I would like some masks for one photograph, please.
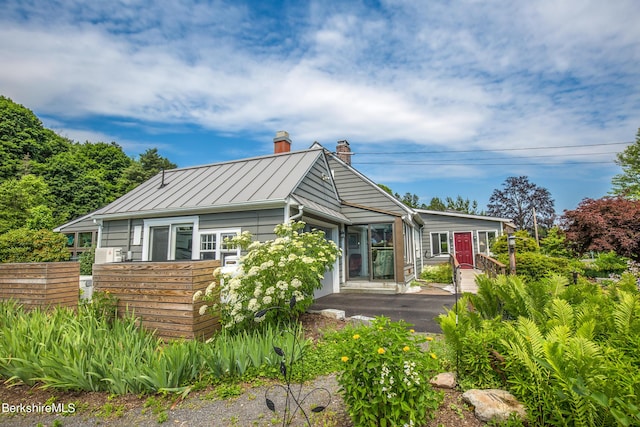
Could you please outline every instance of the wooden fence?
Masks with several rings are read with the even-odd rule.
[[[79,280],[80,266],[78,262],[46,262],[42,263],[0,263],[0,299],[5,300],[12,299],[22,304],[27,308],[44,308],[55,305],[74,308],[78,306],[79,290]]]
[[[219,319],[209,314],[200,315],[199,310],[203,303],[202,301],[193,302],[193,294],[199,290],[204,292],[213,279],[212,274],[215,268],[220,266],[219,261],[208,260],[206,261],[134,262],[100,264],[94,265],[93,272],[94,291],[108,291],[119,299],[118,310],[121,315],[128,311],[141,320],[141,325],[150,330],[155,330],[157,335],[166,338],[190,338],[206,339],[213,335],[214,331],[220,328]],[[219,299],[219,286],[216,290]]]

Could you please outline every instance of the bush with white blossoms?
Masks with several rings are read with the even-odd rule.
[[[254,241],[251,233],[245,232],[229,240],[229,244],[240,247],[248,252],[241,259],[237,270],[231,274],[223,274],[219,268],[214,273],[215,280],[212,286],[220,286],[221,303],[219,307],[222,326],[228,329],[241,329],[254,326],[261,321],[271,322],[280,318],[291,318],[303,312],[312,304],[314,290],[322,288],[321,281],[327,269],[331,269],[341,251],[334,242],[326,240],[323,231],[302,232],[305,222],[291,222],[277,226],[274,230],[277,239],[263,242]],[[212,300],[213,304],[203,310],[218,310],[217,302],[204,293],[193,300],[201,298],[207,302]],[[259,311],[280,306],[278,310],[268,310],[264,316],[256,318],[255,314]],[[289,307],[293,296],[296,300],[295,306]],[[210,291],[211,296],[216,294]]]

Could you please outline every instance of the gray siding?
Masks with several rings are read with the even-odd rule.
[[[328,207],[336,211],[340,211],[340,203],[333,185],[329,178],[331,173],[328,169],[323,156],[320,156],[308,173],[293,192],[294,195],[298,195],[324,206]],[[324,176],[328,178],[323,179]]]
[[[333,158],[329,156],[329,164],[333,172],[340,199],[350,203],[369,207],[403,216],[407,211],[400,205],[402,204],[376,187],[376,186]],[[343,212],[348,216],[343,207]],[[354,223],[357,222],[350,217]]]
[[[128,220],[116,220],[114,221],[104,221],[102,231],[102,240],[100,246],[103,247],[119,247],[126,251],[128,245],[129,237]]]
[[[489,219],[473,218],[469,218],[432,214],[420,213],[425,223],[423,231],[423,249],[425,258],[427,264],[435,264],[446,261],[446,257],[429,258],[431,255],[431,233],[438,232],[449,232],[450,241],[453,232],[472,232],[474,239],[474,253],[477,253],[477,241],[475,240],[477,231],[495,231],[500,235],[502,231],[502,222]]]
[[[275,238],[273,231],[276,225],[284,223],[284,209],[266,209],[268,210],[245,211],[220,213],[200,215],[200,222],[199,226],[200,230],[207,229],[241,228],[244,231],[249,231],[257,240],[262,241]]]
[[[284,220],[284,209],[268,209],[266,210],[231,212],[199,215],[199,230],[239,228],[243,231],[249,231],[258,240],[262,241],[275,238],[273,231],[276,225],[281,224]],[[102,235],[102,247],[121,247],[124,252],[131,251],[133,260],[141,260],[143,247],[145,243],[143,237],[140,245],[133,245],[134,226],[144,226],[144,219],[104,221]]]

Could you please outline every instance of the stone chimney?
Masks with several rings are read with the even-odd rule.
[[[346,163],[346,164],[351,165],[351,157],[353,154],[351,151],[349,144],[347,140],[340,140],[342,141],[338,141],[336,149],[337,157],[339,158]]]
[[[285,131],[276,131],[276,136],[273,141],[274,141],[274,154],[285,153],[291,151],[291,141],[289,137],[289,133]]]

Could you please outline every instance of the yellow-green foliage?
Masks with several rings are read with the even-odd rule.
[[[6,232],[0,236],[0,262],[12,263],[31,262],[48,262],[65,261],[70,258],[70,254],[66,248],[66,239],[64,235],[47,230],[33,230],[25,228],[21,228]]]
[[[527,407],[531,425],[573,426],[640,425],[640,352],[640,296],[634,276],[626,274],[621,281],[605,288],[583,281],[573,286],[560,276],[527,283],[517,278],[500,277],[496,279],[480,278],[478,295],[462,298],[457,306],[439,318],[447,343],[456,355],[461,384],[466,387],[485,387],[488,378],[499,378]]]

